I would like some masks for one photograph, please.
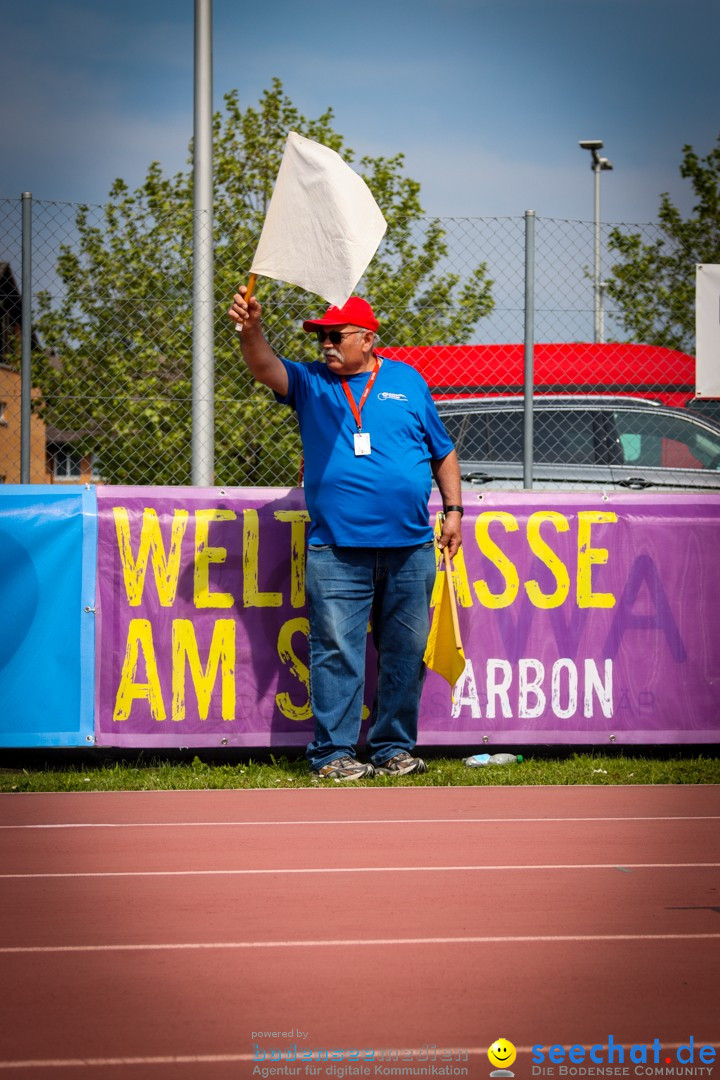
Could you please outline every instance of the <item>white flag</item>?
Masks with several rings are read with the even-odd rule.
[[[696,266],[696,396],[700,398],[715,398],[720,396],[720,264],[701,264]]]
[[[336,152],[321,144],[290,131],[273,193],[251,269],[251,273],[295,284],[322,297],[334,305],[341,306],[348,300],[375,253],[388,225],[364,180],[350,168]]]

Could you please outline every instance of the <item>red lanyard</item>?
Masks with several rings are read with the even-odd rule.
[[[378,373],[381,362],[379,356],[375,362],[374,368],[358,404],[355,401],[347,382],[346,378],[342,376],[342,382],[344,390],[357,425],[358,432],[362,431],[361,411],[369,395]]]

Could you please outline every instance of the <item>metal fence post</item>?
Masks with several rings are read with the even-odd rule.
[[[22,246],[21,269],[22,288],[21,307],[21,395],[20,424],[20,481],[24,484],[30,484],[31,441],[30,436],[31,412],[31,384],[32,378],[31,365],[32,329],[32,193],[23,191],[21,198],[22,214]]]
[[[214,480],[214,320],[213,213],[213,128],[212,105],[212,0],[195,0],[194,81],[194,149],[193,158],[194,198],[193,247],[194,254],[193,297],[192,447],[192,484],[198,486],[211,486]]]
[[[525,284],[524,307],[524,414],[523,437],[523,488],[531,491],[533,483],[533,402],[534,380],[534,272],[535,250],[535,211],[526,209],[525,216]]]

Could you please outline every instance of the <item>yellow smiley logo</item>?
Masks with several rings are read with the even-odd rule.
[[[488,1049],[488,1057],[491,1064],[496,1067],[501,1068],[506,1068],[512,1065],[516,1059],[516,1050],[513,1044],[506,1039],[500,1038],[495,1041]]]

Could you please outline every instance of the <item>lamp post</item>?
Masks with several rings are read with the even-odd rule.
[[[600,192],[600,173],[604,170],[612,170],[612,164],[609,160],[598,153],[604,145],[602,140],[582,140],[578,142],[582,149],[589,150],[592,156],[591,167],[594,173],[594,271],[593,275],[594,297],[594,342],[602,342],[604,337],[603,316],[603,285],[601,281]]]

